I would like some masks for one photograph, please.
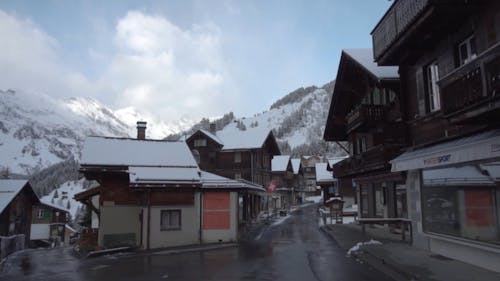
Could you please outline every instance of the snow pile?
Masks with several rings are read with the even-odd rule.
[[[313,196],[307,197],[305,198],[305,202],[319,203],[322,202],[323,198],[323,196],[321,195],[317,196]]]
[[[371,239],[370,241],[363,242],[359,242],[348,250],[347,252],[347,256],[350,257],[351,255],[352,254],[358,251],[359,251],[361,246],[370,245],[381,245],[383,244],[379,241]]]
[[[74,195],[83,191],[84,191],[83,186],[84,179],[76,181],[69,181],[61,185],[57,188],[52,191],[47,195],[40,198],[41,202],[47,205],[66,210],[70,213],[72,219],[74,219],[78,211],[82,207],[82,203],[79,202],[73,199]]]

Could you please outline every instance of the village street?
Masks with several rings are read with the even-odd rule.
[[[317,205],[311,205],[297,211],[283,223],[270,226],[257,240],[234,247],[215,250],[165,255],[160,252],[150,253],[126,253],[79,260],[71,254],[72,249],[62,248],[47,250],[29,250],[12,255],[3,265],[1,269],[0,280],[101,280],[105,281],[116,280],[390,280],[377,271],[346,256],[345,252],[334,242],[318,229]]]

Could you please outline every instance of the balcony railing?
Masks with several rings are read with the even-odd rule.
[[[380,57],[399,36],[401,34],[414,22],[417,17],[426,7],[430,1],[428,0],[397,0],[391,7],[374,30],[372,34],[374,56],[376,59]]]
[[[347,133],[349,133],[362,125],[367,124],[371,125],[372,124],[383,119],[384,109],[384,105],[368,105],[362,104],[349,113],[348,113],[346,117],[347,123]]]
[[[442,111],[447,116],[451,116],[475,109],[481,105],[500,97],[500,44],[498,44],[441,79],[439,82],[441,97]]]
[[[333,171],[336,176],[340,177],[359,174],[372,171],[384,169],[390,167],[389,161],[398,156],[401,150],[402,145],[384,144],[379,145],[375,146],[364,152],[364,153],[352,156],[340,162],[334,166]]]

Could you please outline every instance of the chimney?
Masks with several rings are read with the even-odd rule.
[[[216,130],[216,124],[214,123],[210,123],[210,127],[209,129],[210,133],[215,134]]]
[[[145,140],[146,132],[146,126],[147,122],[143,121],[137,121],[137,139],[141,140]]]

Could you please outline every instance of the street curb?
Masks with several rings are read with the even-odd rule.
[[[181,249],[177,249],[163,250],[151,253],[151,255],[166,255],[179,254],[192,252],[216,250],[221,249],[229,248],[234,247],[239,245],[236,243],[229,243],[227,244],[207,245],[188,248]]]
[[[364,250],[359,250],[361,251],[351,253],[350,255],[345,256],[350,257],[365,263],[395,280],[400,281],[411,281],[418,280],[418,278],[412,274],[404,271],[398,268],[398,266],[387,262],[385,259],[378,257],[368,251]],[[320,230],[328,236],[332,240],[337,242],[338,246],[344,250],[349,250],[343,248],[336,238],[326,228],[329,226],[319,226]]]
[[[124,252],[132,251],[134,249],[131,247],[118,247],[120,248],[115,248],[103,250],[92,251],[88,253],[85,257],[85,258],[89,258],[96,257],[109,254],[113,254],[117,253]]]

